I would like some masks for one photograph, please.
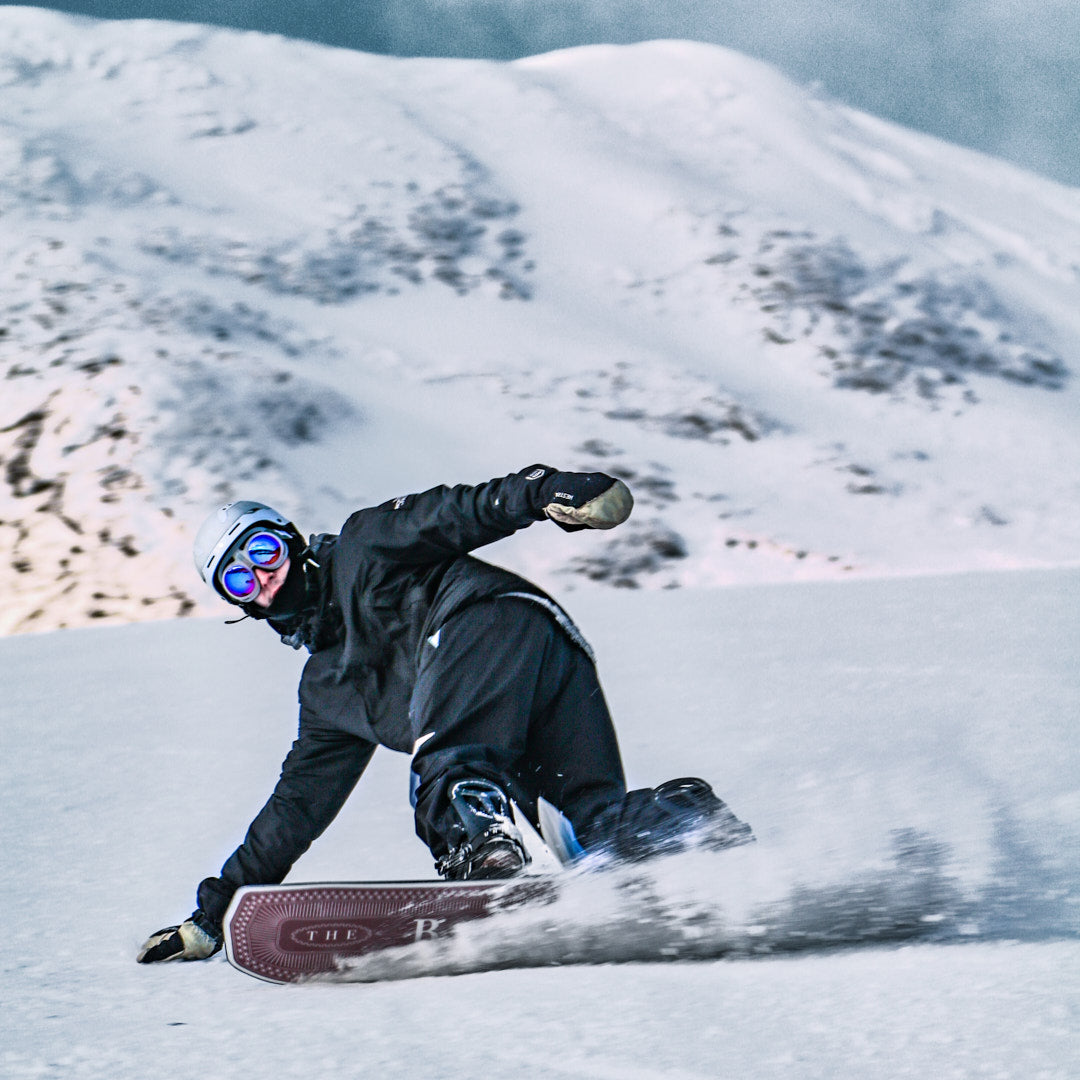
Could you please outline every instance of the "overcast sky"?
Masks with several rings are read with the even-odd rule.
[[[723,44],[771,62],[802,83],[819,83],[825,92],[868,111],[1007,159],[1080,187],[1080,0],[335,0],[60,0],[42,6],[108,18],[139,16],[203,22],[270,31],[370,51],[407,55],[511,58],[575,44],[683,37]]]

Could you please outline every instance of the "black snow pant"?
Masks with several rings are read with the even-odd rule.
[[[542,797],[568,817],[580,842],[589,850],[603,813],[622,804],[628,794],[614,727],[591,658],[540,604],[521,598],[504,596],[474,604],[451,618],[424,644],[410,711],[420,745],[411,764],[416,832],[439,859],[457,842],[457,818],[448,800],[453,783],[464,778],[485,778],[499,785],[538,829],[538,800]]]

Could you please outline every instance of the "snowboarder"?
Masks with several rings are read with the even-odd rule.
[[[572,473],[538,465],[477,486],[438,487],[356,512],[336,535],[303,536],[288,518],[260,502],[234,501],[211,514],[196,536],[193,553],[199,574],[222,598],[275,630],[286,644],[310,651],[301,679],[299,731],[268,801],[220,873],[199,883],[196,910],[183,923],[152,934],[138,955],[139,962],[207,958],[221,948],[223,915],[240,885],[281,883],[293,864],[335,818],[379,744],[412,754],[411,791],[417,833],[435,856],[438,873],[451,880],[510,877],[530,861],[514,819],[510,799],[567,861],[587,854],[630,861],[677,849],[691,836],[716,848],[747,842],[751,834],[703,780],[672,780],[654,789],[627,790],[614,729],[598,680],[590,647],[562,608],[536,585],[468,553],[547,517],[566,530],[614,528],[628,518],[634,501],[625,483],[602,473]]]

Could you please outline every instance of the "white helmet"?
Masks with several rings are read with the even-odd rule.
[[[236,541],[252,527],[260,525],[274,527],[302,541],[299,531],[286,517],[267,505],[252,501],[236,501],[225,505],[211,513],[198,530],[193,546],[195,566],[202,580],[222,595],[216,581],[217,570]]]

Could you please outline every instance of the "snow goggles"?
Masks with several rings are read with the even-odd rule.
[[[221,590],[228,599],[241,602],[251,602],[258,596],[261,587],[254,571],[258,569],[272,571],[282,567],[289,557],[288,539],[281,534],[264,528],[257,528],[244,536],[225,562],[225,568],[217,575]]]

